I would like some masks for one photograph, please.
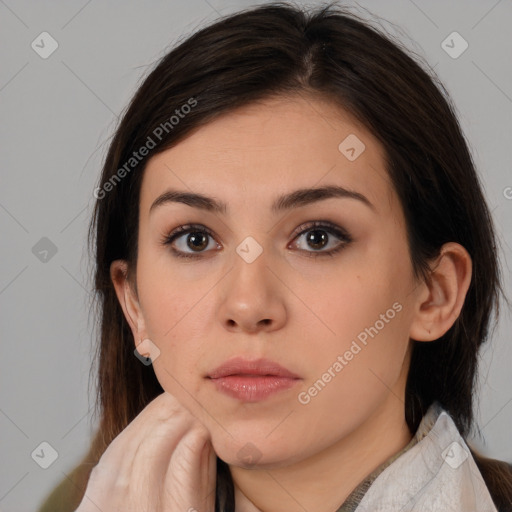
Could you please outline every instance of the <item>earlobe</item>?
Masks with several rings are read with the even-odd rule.
[[[136,295],[128,277],[128,266],[126,260],[114,260],[110,267],[110,274],[116,293],[119,302],[123,311],[125,317],[132,331],[136,345],[145,335],[145,324],[141,309]]]
[[[460,314],[471,281],[472,269],[471,257],[465,248],[459,244],[451,242],[443,245],[439,255],[431,266],[431,272],[428,279],[421,285],[421,293],[417,294],[416,310],[410,332],[410,338],[419,341],[432,341],[440,338],[451,328]]]

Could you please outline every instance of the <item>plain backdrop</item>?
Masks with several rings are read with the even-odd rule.
[[[238,0],[110,1],[85,0],[40,2],[0,0],[0,121],[1,158],[0,214],[1,236],[0,303],[2,352],[0,376],[0,511],[34,511],[48,492],[86,453],[94,423],[91,414],[95,389],[89,382],[94,332],[89,312],[90,292],[90,263],[86,250],[86,232],[93,205],[93,191],[114,125],[148,68],[179,40],[222,15],[261,3]],[[512,262],[512,155],[511,151],[512,86],[512,2],[505,1],[361,0],[358,4],[345,2],[366,18],[370,12],[384,19],[382,25],[432,66],[452,96],[481,176],[501,241],[504,283],[510,296],[512,282],[508,263]],[[477,418],[482,434],[475,442],[487,455],[512,461],[512,357],[510,313],[505,309],[491,344],[482,353],[480,397]],[[441,44],[455,31],[459,34],[451,45],[460,51],[468,43],[467,49],[455,58]],[[45,470],[42,454],[58,458]],[[50,56],[43,54],[58,46]]]

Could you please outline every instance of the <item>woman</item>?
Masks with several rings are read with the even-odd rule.
[[[355,16],[332,6],[308,14],[287,4],[269,4],[225,18],[189,37],[163,58],[137,91],[114,136],[95,195],[97,202],[90,233],[96,244],[96,288],[100,299],[99,392],[101,423],[89,455],[72,477],[74,488],[67,510],[229,511],[512,510],[512,474],[507,464],[478,456],[465,441],[473,422],[473,397],[479,347],[485,342],[501,290],[493,227],[469,151],[445,90],[395,43]]]

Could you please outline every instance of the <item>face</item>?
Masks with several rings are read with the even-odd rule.
[[[305,459],[354,434],[379,414],[392,408],[403,411],[403,395],[407,371],[409,340],[416,286],[411,265],[402,209],[384,166],[384,151],[378,140],[346,112],[317,98],[276,98],[232,112],[202,127],[171,149],[152,157],[145,170],[141,191],[136,281],[138,307],[136,341],[148,337],[161,353],[152,363],[161,386],[176,397],[210,430],[215,451],[226,462],[239,466],[251,460],[266,468]],[[175,194],[199,194],[206,199]]]

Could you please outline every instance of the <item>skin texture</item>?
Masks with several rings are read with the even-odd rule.
[[[471,260],[464,248],[454,242],[444,245],[427,283],[413,277],[402,208],[384,167],[384,151],[378,140],[348,113],[321,99],[301,96],[275,98],[237,110],[210,122],[176,145],[148,160],[141,188],[137,268],[127,277],[127,263],[120,260],[111,265],[112,280],[140,352],[159,349],[153,364],[159,382],[207,431],[216,454],[230,465],[235,484],[237,511],[264,511],[335,510],[366,475],[408,443],[412,436],[404,419],[404,393],[409,361],[410,338],[427,342],[445,334],[459,314],[471,277]],[[206,375],[232,356],[271,359],[301,377],[294,387],[251,404],[220,393]],[[355,198],[330,198],[275,213],[270,206],[279,196],[298,189],[337,185],[366,196],[370,206]],[[203,194],[227,204],[226,212],[207,211],[177,202],[167,202],[150,210],[154,200],[169,189]],[[178,226],[198,223],[211,231],[201,252],[195,252],[186,232],[171,244],[163,242]],[[337,146],[353,133],[366,147],[353,162]],[[263,252],[250,264],[235,250],[250,235]],[[350,240],[341,239],[327,227],[310,226],[313,221],[328,221],[348,233]],[[373,325],[374,335],[356,349],[352,343]],[[317,250],[306,237],[324,235],[325,247]],[[189,259],[176,257],[171,248],[199,257]],[[325,382],[319,392],[308,391],[320,378]],[[342,250],[331,256],[319,254],[340,246]],[[341,371],[333,368],[340,355],[344,360]],[[345,357],[352,346],[354,355]]]

